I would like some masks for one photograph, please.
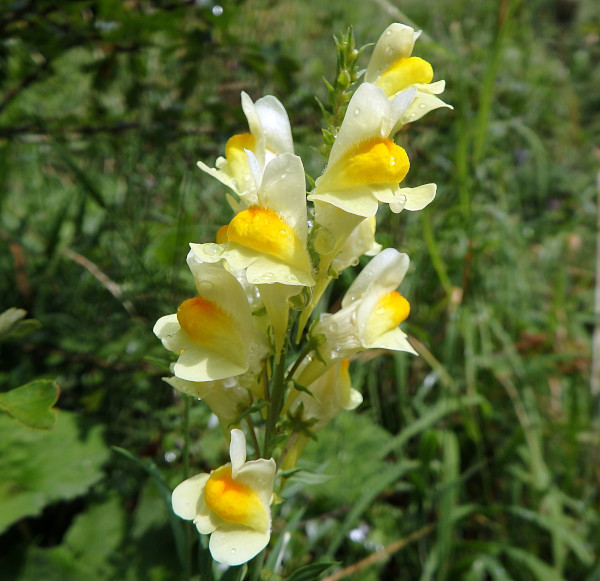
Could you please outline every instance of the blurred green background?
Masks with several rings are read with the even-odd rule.
[[[286,578],[299,566],[327,559],[358,568],[340,578],[361,580],[600,580],[600,456],[598,447],[599,377],[592,376],[600,118],[600,5],[592,0],[468,0],[368,1],[166,0],[4,1],[0,9],[0,312],[15,306],[37,321],[0,341],[0,390],[4,392],[33,380],[53,380],[61,388],[54,431],[34,431],[0,415],[0,578],[9,580],[178,580],[186,578],[175,538],[197,538],[165,506],[171,488],[182,480],[183,411],[187,403],[160,379],[168,372],[169,357],[151,331],[154,322],[194,292],[185,261],[187,243],[213,240],[217,228],[231,219],[222,186],[195,168],[199,158],[211,165],[232,134],[247,131],[239,94],[276,95],[289,111],[296,147],[309,174],[317,178],[324,164],[317,151],[322,123],[315,96],[326,101],[325,78],[335,75],[334,35],[353,25],[358,46],[376,41],[388,24],[398,20],[424,30],[414,52],[433,63],[436,79],[447,79],[445,98],[455,109],[434,111],[400,135],[412,163],[406,185],[436,181],[439,195],[425,212],[396,216],[379,209],[377,240],[411,255],[411,268],[402,288],[413,308],[406,329],[418,342],[421,358],[396,353],[364,356],[352,364],[353,384],[366,399],[357,413],[344,413],[308,447],[302,464],[309,472],[286,489],[287,500],[274,524],[273,550],[287,525],[296,529],[271,579]],[[226,460],[227,450],[221,432],[202,403],[191,404],[191,472],[208,471]],[[201,543],[192,576],[210,580]],[[341,296],[357,270],[336,282],[331,299]],[[381,559],[371,564],[362,560],[387,547]]]

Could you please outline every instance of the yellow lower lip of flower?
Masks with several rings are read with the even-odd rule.
[[[267,532],[269,525],[269,517],[267,508],[262,504],[257,494],[251,487],[233,480],[230,466],[224,466],[212,472],[206,484],[204,494],[206,506],[226,522],[244,525],[261,532]]]
[[[253,135],[249,133],[233,135],[228,141],[225,148],[225,155],[229,163],[233,164],[241,163],[247,167],[246,155],[244,150],[246,149],[254,151],[256,146],[256,141]]]
[[[177,319],[183,331],[194,341],[230,359],[233,353],[240,353],[245,351],[244,344],[240,336],[234,318],[213,302],[200,296],[196,296],[183,302],[179,307],[177,313]]]
[[[374,138],[360,144],[351,150],[326,173],[328,185],[333,189],[344,189],[372,184],[376,185],[390,183],[397,184],[402,181],[408,172],[410,164],[405,150],[389,139],[379,138]]]
[[[400,59],[395,62],[385,70],[375,84],[382,88],[386,94],[390,97],[403,90],[415,84],[429,84],[433,79],[433,70],[430,63],[418,57],[410,57]]]
[[[279,259],[290,266],[294,266],[305,272],[310,272],[310,264],[306,250],[298,239],[293,229],[272,209],[256,206],[251,207],[237,214],[228,226],[226,232],[228,240],[254,250],[270,255]]]
[[[365,337],[367,344],[375,340],[379,337],[391,330],[397,327],[400,323],[408,318],[410,311],[410,305],[407,299],[396,291],[392,291],[383,295],[376,304],[369,318],[367,326],[365,330]]]

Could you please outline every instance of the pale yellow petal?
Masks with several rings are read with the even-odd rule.
[[[209,474],[203,473],[192,477],[182,482],[173,490],[172,497],[172,503],[173,511],[181,518],[188,520],[193,520],[198,513],[198,507],[199,501],[204,490],[205,485],[209,478]]]
[[[264,549],[268,543],[270,538],[270,531],[265,533],[241,526],[230,525],[221,527],[211,534],[209,548],[212,556],[215,561],[232,566],[240,565],[248,561],[254,557]]]

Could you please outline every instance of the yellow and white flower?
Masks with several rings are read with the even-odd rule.
[[[317,322],[309,329],[312,336],[324,335],[326,341],[317,349],[323,361],[328,362],[340,358],[347,357],[359,351],[370,348],[379,348],[416,353],[408,341],[405,333],[397,326],[409,316],[410,308],[408,301],[396,290],[402,281],[409,267],[409,256],[391,248],[387,248],[376,255],[357,277],[348,289],[342,301],[340,310],[333,314],[322,314]],[[313,359],[315,368],[318,368],[319,359]]]
[[[267,311],[274,332],[277,352],[281,350],[287,328],[289,306],[287,301],[306,287],[315,285],[311,272],[312,268],[307,248],[308,226],[307,222],[305,181],[304,170],[300,158],[290,153],[284,153],[271,160],[264,169],[264,173],[254,172],[257,185],[257,204],[239,212],[225,228],[221,229],[219,244],[190,244],[192,253],[200,262],[211,263],[224,261],[232,272],[244,271],[247,282],[251,285],[256,285]]]
[[[198,295],[182,302],[175,314],[167,315],[159,319],[152,330],[160,338],[167,349],[180,355],[173,368],[175,376],[188,381],[198,382],[211,381],[237,376],[246,372],[249,368],[250,354],[256,341],[251,312],[243,288],[232,274],[217,266],[208,264],[200,264],[194,274]]]
[[[191,250],[196,258],[205,263],[214,263],[224,260],[233,272],[245,270],[248,283],[257,285],[277,283],[296,286],[312,286],[311,265],[306,245],[308,232],[304,170],[300,158],[292,154],[281,154],[266,166],[263,176],[257,176],[257,203],[238,213],[227,226],[220,231],[220,236],[223,241],[219,244],[190,244]]]
[[[405,150],[393,142],[392,136],[394,129],[415,97],[416,89],[407,89],[390,100],[381,88],[369,83],[363,83],[358,88],[351,99],[345,116],[331,151],[327,166],[323,174],[316,181],[314,191],[308,196],[309,200],[329,203],[351,214],[364,217],[374,216],[380,203],[388,203],[392,211],[397,213],[403,210],[420,210],[435,198],[436,184],[428,184],[415,188],[400,188],[399,184],[407,175],[410,163]]]
[[[210,534],[209,549],[214,560],[232,566],[240,565],[250,560],[266,547],[269,541],[271,532],[271,516],[270,507],[276,470],[276,465],[273,459],[262,459],[246,462],[246,442],[244,432],[235,428],[231,433],[230,456],[231,462],[224,465],[208,474],[199,474],[184,481],[175,488],[172,494],[172,506],[176,515],[187,520],[192,520],[201,534]]]
[[[294,149],[289,119],[284,107],[276,97],[268,95],[259,99],[254,103],[246,93],[242,91],[241,96],[242,108],[247,118],[250,132],[235,135],[228,140],[225,149],[225,156],[217,159],[215,168],[211,168],[201,161],[197,162],[198,167],[213,176],[235,192],[239,196],[241,207],[230,197],[229,202],[236,211],[256,204],[256,184],[249,165],[247,152],[251,152],[255,161],[263,168],[276,156],[283,153],[294,153]]]
[[[409,88],[417,89],[416,97],[402,115],[400,125],[395,128],[394,133],[403,125],[418,120],[430,111],[442,107],[453,108],[436,96],[445,90],[445,81],[432,82],[433,78],[433,70],[430,63],[419,57],[411,56],[414,45],[421,33],[408,26],[395,22],[386,29],[377,42],[366,70],[364,80],[381,87],[389,98],[393,98],[401,92]]]

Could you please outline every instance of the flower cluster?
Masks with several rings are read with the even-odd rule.
[[[405,126],[434,109],[448,106],[436,96],[444,90],[444,81],[433,82],[432,65],[411,53],[418,34],[410,27],[394,23],[379,37],[361,82],[353,92],[340,125],[329,129],[334,138],[325,168],[308,195],[303,162],[295,153],[288,114],[279,100],[271,95],[254,101],[242,92],[242,105],[250,131],[233,136],[213,168],[199,161],[198,167],[224,184],[230,190],[226,197],[234,213],[230,222],[219,229],[214,242],[191,244],[187,260],[198,294],[181,302],[176,312],[158,319],[154,332],[177,357],[168,382],[177,390],[203,400],[217,417],[230,445],[231,462],[207,474],[200,474],[181,483],[173,492],[173,509],[181,518],[193,520],[200,534],[211,534],[209,549],[216,561],[235,566],[254,558],[268,543],[271,530],[271,504],[277,469],[292,468],[308,441],[340,411],[358,407],[363,397],[351,387],[348,359],[363,350],[377,348],[415,353],[400,326],[410,313],[410,303],[397,290],[409,268],[409,256],[391,248],[383,249],[375,240],[375,215],[382,204],[395,212],[421,210],[435,198],[435,183],[408,188],[402,184],[410,168],[409,155],[393,138]],[[364,255],[373,257],[348,289],[337,312],[320,314],[306,327],[329,282]],[[246,463],[246,440],[241,425],[251,434],[256,459]]]

